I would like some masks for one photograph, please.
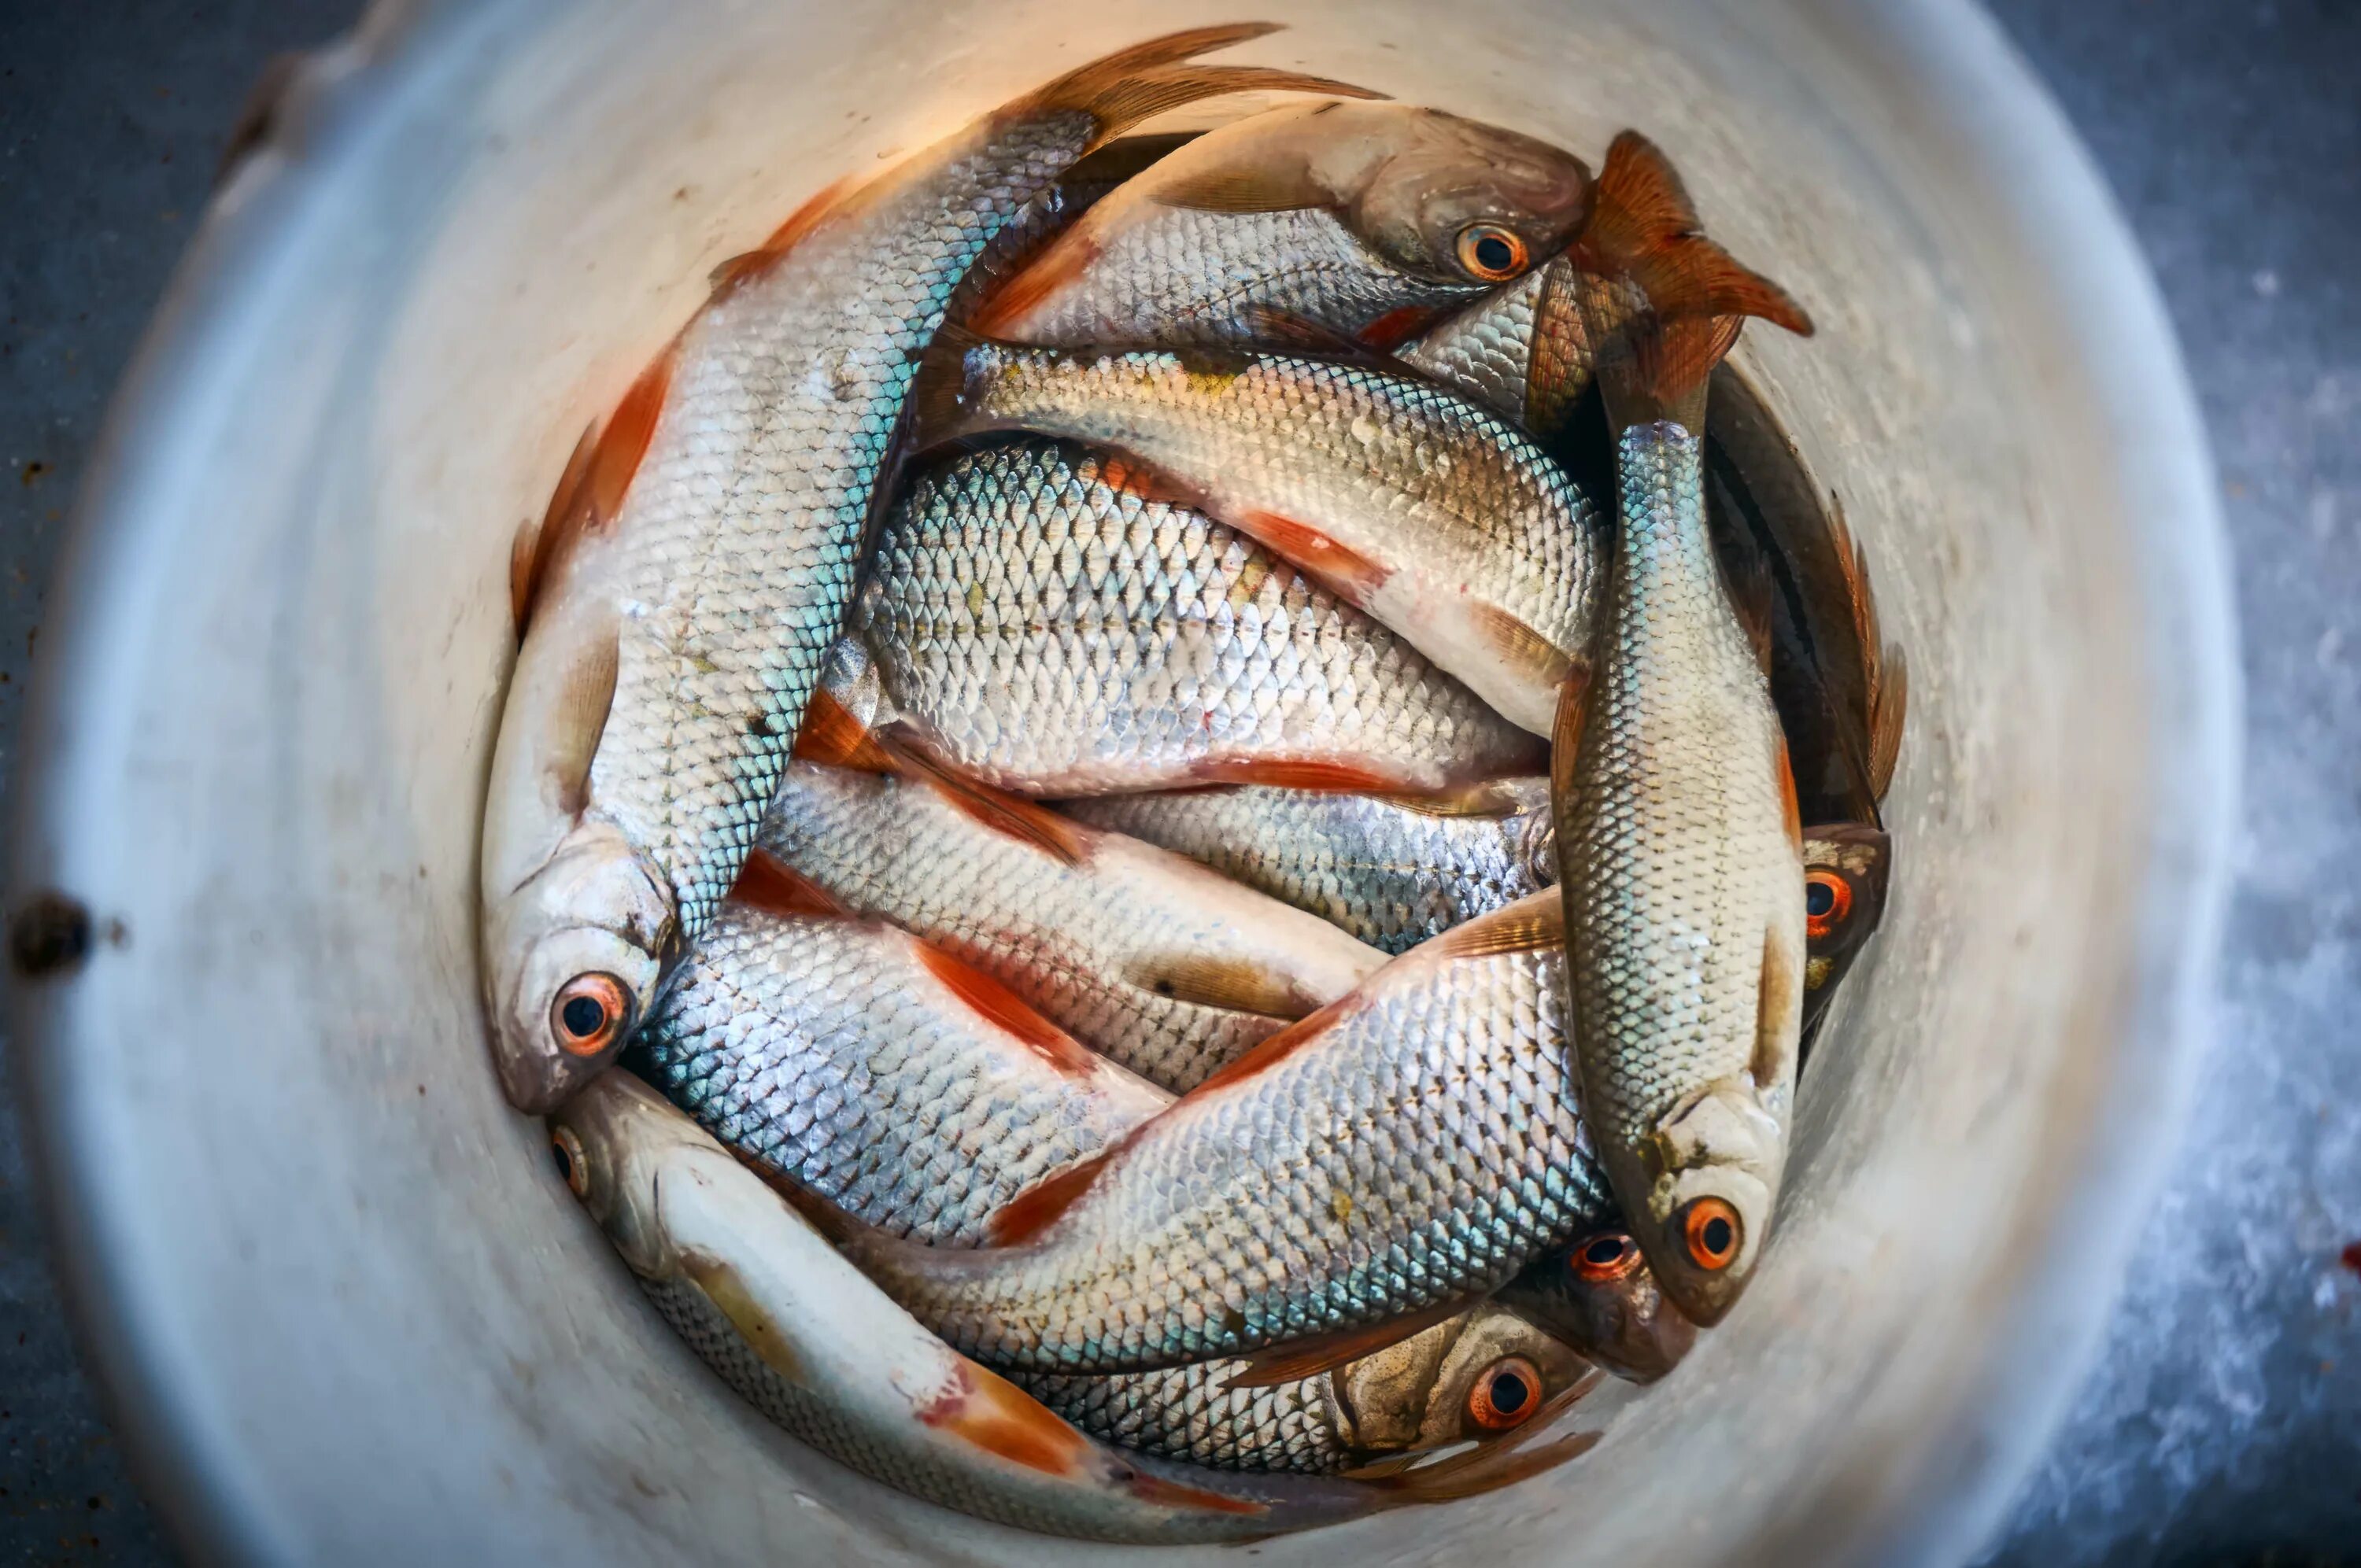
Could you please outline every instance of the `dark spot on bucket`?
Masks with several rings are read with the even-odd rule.
[[[24,486],[30,487],[36,483],[49,471],[50,465],[44,461],[35,459],[25,461],[20,470],[20,481]]]
[[[89,952],[93,927],[87,908],[78,901],[54,891],[35,894],[18,909],[10,926],[10,954],[16,973],[29,979],[45,978],[66,972],[79,964]]]
[[[2355,1241],[2345,1245],[2338,1255],[2345,1267],[2356,1274],[2361,1274],[2361,1241]]]

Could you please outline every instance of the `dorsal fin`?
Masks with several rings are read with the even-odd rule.
[[[561,521],[581,500],[580,494],[598,442],[599,422],[593,420],[586,426],[561,475],[542,518],[521,528],[512,543],[511,567],[512,621],[518,639],[522,639],[533,604],[547,572],[547,551],[558,535]]]
[[[1039,1236],[1082,1198],[1129,1141],[1127,1137],[1100,1154],[1076,1163],[1038,1180],[998,1210],[987,1221],[993,1246],[1021,1245]]]
[[[1247,91],[1322,93],[1354,98],[1379,98],[1385,95],[1328,78],[1275,68],[1197,63],[1192,57],[1267,36],[1280,28],[1278,24],[1257,22],[1206,27],[1170,33],[1104,56],[1064,74],[1001,112],[1003,121],[1067,111],[1087,114],[1097,126],[1093,148],[1152,116],[1211,96]]]
[[[631,383],[609,417],[585,433],[564,471],[542,525],[534,532],[527,564],[520,572],[512,549],[511,589],[521,634],[539,599],[563,574],[564,567],[583,538],[608,532],[620,514],[624,498],[649,447],[666,398],[679,339],[676,334]]]
[[[1629,277],[1645,292],[1652,309],[1667,319],[1701,315],[1758,316],[1804,336],[1815,330],[1806,313],[1777,285],[1743,267],[1700,231],[1697,213],[1678,176],[1659,148],[1636,131],[1626,130],[1615,138],[1597,181],[1592,210],[1576,245],[1577,260],[1588,270]]]
[[[1358,993],[1348,993],[1270,1036],[1201,1081],[1184,1098],[1204,1095],[1254,1078],[1320,1038],[1362,1005]]]
[[[853,918],[854,913],[823,887],[766,850],[757,848],[749,855],[728,896],[729,901],[785,917]]]
[[[1472,1303],[1463,1299],[1440,1303],[1378,1323],[1271,1343],[1242,1357],[1243,1366],[1221,1385],[1223,1390],[1267,1387],[1298,1381],[1342,1366],[1408,1339],[1465,1311]]]
[[[1907,667],[1903,649],[1897,644],[1887,644],[1883,649],[1875,679],[1868,757],[1869,784],[1872,798],[1881,804],[1890,787],[1898,762],[1905,720],[1908,691]]]
[[[1253,336],[1262,345],[1302,356],[1356,365],[1374,371],[1411,379],[1420,378],[1417,371],[1389,350],[1372,345],[1365,337],[1345,334],[1312,319],[1269,303],[1249,305],[1240,313]]]

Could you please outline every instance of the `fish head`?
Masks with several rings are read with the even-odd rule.
[[[547,1118],[551,1155],[561,1179],[609,1236],[631,1269],[644,1277],[658,1278],[672,1273],[678,1260],[670,1236],[662,1223],[657,1203],[664,1169],[719,1154],[695,1124],[645,1084],[620,1069],[610,1069],[593,1078]]]
[[[1783,1097],[1760,1091],[1749,1077],[1712,1083],[1677,1105],[1659,1124],[1640,1153],[1651,1175],[1645,1215],[1631,1227],[1660,1288],[1680,1313],[1702,1327],[1716,1324],[1742,1292],[1761,1255],[1784,1162],[1785,1135]]]
[[[1571,1245],[1543,1254],[1499,1294],[1499,1299],[1540,1327],[1553,1332],[1595,1362],[1642,1384],[1662,1376],[1681,1360],[1695,1341],[1695,1326],[1666,1300],[1636,1238],[1624,1229],[1607,1229],[1579,1238]]]
[[[636,1025],[649,1014],[675,927],[673,892],[619,831],[604,824],[586,821],[566,836],[553,858],[487,910],[484,957],[495,1059],[504,1091],[513,1105],[528,1113],[545,1113],[563,1102],[611,1062]]]
[[[1882,919],[1887,894],[1890,862],[1890,839],[1883,830],[1862,824],[1839,824],[1807,830],[1804,849],[1806,953],[1805,974],[1807,1018],[1817,1014]]]
[[[1588,215],[1594,189],[1589,170],[1581,160],[1540,140],[1438,111],[1422,110],[1404,115],[1391,154],[1371,170],[1344,214],[1358,236],[1380,255],[1407,271],[1438,280],[1488,290],[1518,278],[1570,245]]]
[[[1428,1447],[1494,1438],[1522,1428],[1595,1373],[1591,1363],[1562,1339],[1504,1307],[1488,1302],[1474,1310],[1446,1355],[1428,1393],[1418,1446]]]

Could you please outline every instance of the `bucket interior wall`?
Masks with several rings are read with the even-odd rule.
[[[776,1435],[674,1340],[548,1166],[539,1126],[506,1110],[489,1069],[477,987],[475,876],[481,794],[510,657],[509,550],[583,431],[704,297],[706,274],[838,176],[872,170],[1062,68],[1146,35],[1258,8],[1137,1],[496,4],[379,17],[368,48],[391,62],[324,88],[236,186],[126,410],[79,569],[82,598],[41,740],[50,758],[18,872],[87,901],[102,936],[82,970],[26,1004],[72,1272],[179,1515],[210,1540],[289,1561],[1100,1562],[1106,1550],[1023,1536],[890,1494]],[[2184,398],[2144,295],[2124,307],[2164,367],[2161,412],[2125,415],[2125,366],[2098,362],[2093,286],[2041,225],[2040,155],[2077,194],[2086,175],[2026,91],[1985,25],[1946,5],[1356,0],[1261,7],[1292,27],[1236,58],[1303,66],[1557,141],[1594,161],[1625,125],[1668,149],[1719,239],[1789,287],[1820,324],[1810,342],[1752,328],[1738,356],[1870,553],[1888,636],[1909,648],[1913,711],[1889,816],[1902,858],[1888,922],[1839,1001],[1812,1065],[1777,1235],[1744,1306],[1577,1462],[1501,1495],[1265,1545],[1263,1562],[1413,1561],[1462,1540],[1493,1561],[1829,1561],[1889,1550],[1955,1553],[2040,1434],[2097,1321],[2169,1091],[2217,756],[2158,764],[2224,742],[2215,630],[2169,627],[2168,566],[2202,554],[2205,510],[2126,475],[2204,479],[2196,450],[2167,451]]]

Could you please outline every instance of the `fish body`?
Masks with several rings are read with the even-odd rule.
[[[1728,598],[1707,532],[1699,438],[1682,423],[1661,418],[1630,425],[1619,438],[1621,545],[1587,709],[1557,744],[1572,777],[1558,799],[1560,883],[1568,915],[1571,992],[1586,1115],[1621,1206],[1662,1288],[1686,1317],[1711,1324],[1730,1307],[1759,1256],[1784,1167],[1796,1061],[1806,943],[1800,832],[1785,747],[1757,653]]]
[[[997,1375],[950,1351],[880,1293],[749,1170],[660,1096],[622,1071],[606,1072],[553,1116],[551,1135],[563,1171],[668,1322],[732,1388],[791,1436],[865,1475],[931,1502],[1024,1530],[1089,1540],[1159,1543],[1249,1540],[1425,1499],[1419,1492],[1309,1476],[1225,1475],[1124,1453],[1087,1437]]]
[[[1063,803],[1061,809],[1086,822],[1172,850],[1286,903],[1319,916],[1386,953],[1399,954],[1467,920],[1504,906],[1554,883],[1556,869],[1547,778],[1510,776],[1434,797],[1376,795],[1259,786],[1110,796]]]
[[[1584,666],[1609,552],[1605,524],[1576,486],[1530,438],[1493,413],[1424,380],[1369,366],[1289,355],[1209,348],[1136,351],[1026,348],[950,334],[940,354],[958,357],[927,386],[921,424],[937,434],[1020,428],[1115,448],[1147,463],[1201,499],[1202,509],[1286,558],[1386,626],[1520,727],[1547,735],[1559,685]]]
[[[892,1233],[942,1245],[981,1242],[988,1216],[1034,1180],[1104,1146],[1170,1102],[1170,1096],[1080,1045],[988,977],[884,922],[793,910],[784,913],[732,900],[714,920],[635,1044],[653,1080],[720,1141]],[[751,868],[741,890],[763,884]]]
[[[960,457],[918,479],[887,521],[851,619],[903,727],[932,754],[962,772],[1026,795],[1080,795],[1257,777],[1319,777],[1376,788],[1430,789],[1495,774],[1538,758],[1537,744],[1397,636],[1245,536],[1183,504],[1141,493],[1122,463],[1048,441],[1030,440]]]
[[[1170,1091],[1185,1090],[1297,1019],[1345,994],[1385,962],[1385,956],[1315,917],[1235,884],[1185,859],[1120,836],[1050,819],[1051,841],[1020,836],[977,814],[968,797],[935,780],[853,771],[796,761],[763,827],[763,848],[851,909],[890,920],[1004,983],[1052,1021],[1116,1062]]]
[[[1431,109],[1394,104],[1331,103],[1279,107],[1212,130],[1124,186],[1051,245],[975,318],[978,330],[1014,341],[1043,345],[1246,343],[1260,339],[1268,312],[1347,336],[1399,340],[1400,323],[1422,320],[1495,289],[1569,242],[1588,213],[1591,177],[1581,160],[1532,138]]]
[[[1590,329],[1581,302],[1581,275],[1568,256],[1554,256],[1521,280],[1445,320],[1398,351],[1398,358],[1415,370],[1457,390],[1546,442],[1564,433],[1574,409],[1592,383],[1593,361]]]
[[[1395,1455],[1495,1437],[1525,1425],[1563,1395],[1578,1392],[1595,1375],[1589,1362],[1562,1341],[1504,1308],[1487,1303],[1343,1366],[1308,1378],[1263,1386],[1233,1384],[1245,1364],[1217,1361],[1152,1372],[1100,1376],[1017,1375],[1014,1379],[1080,1429],[1141,1453],[1213,1468],[1334,1474]]]
[[[723,268],[713,296],[577,451],[540,532],[518,543],[513,584],[525,635],[500,724],[487,810],[481,881],[487,996],[503,1087],[519,1109],[545,1111],[610,1058],[653,1003],[664,967],[700,935],[738,874],[851,591],[856,553],[918,356],[942,321],[952,291],[994,235],[1087,151],[1142,115],[1227,90],[1313,82],[1294,73],[1188,64],[1189,56],[1272,30],[1252,24],[1172,35],[1080,68],[857,188],[818,197],[763,248]]]
[[[1469,924],[1391,962],[1348,997],[1273,1038],[1095,1159],[1033,1190],[994,1228],[1007,1245],[961,1252],[917,1249],[849,1225],[842,1238],[875,1279],[955,1346],[994,1365],[1035,1372],[1145,1371],[1312,1341],[1330,1342],[1423,1312],[1436,1321],[1503,1284],[1534,1255],[1591,1226],[1608,1198],[1582,1127],[1563,1011],[1563,927],[1556,897],[1544,894]]]

